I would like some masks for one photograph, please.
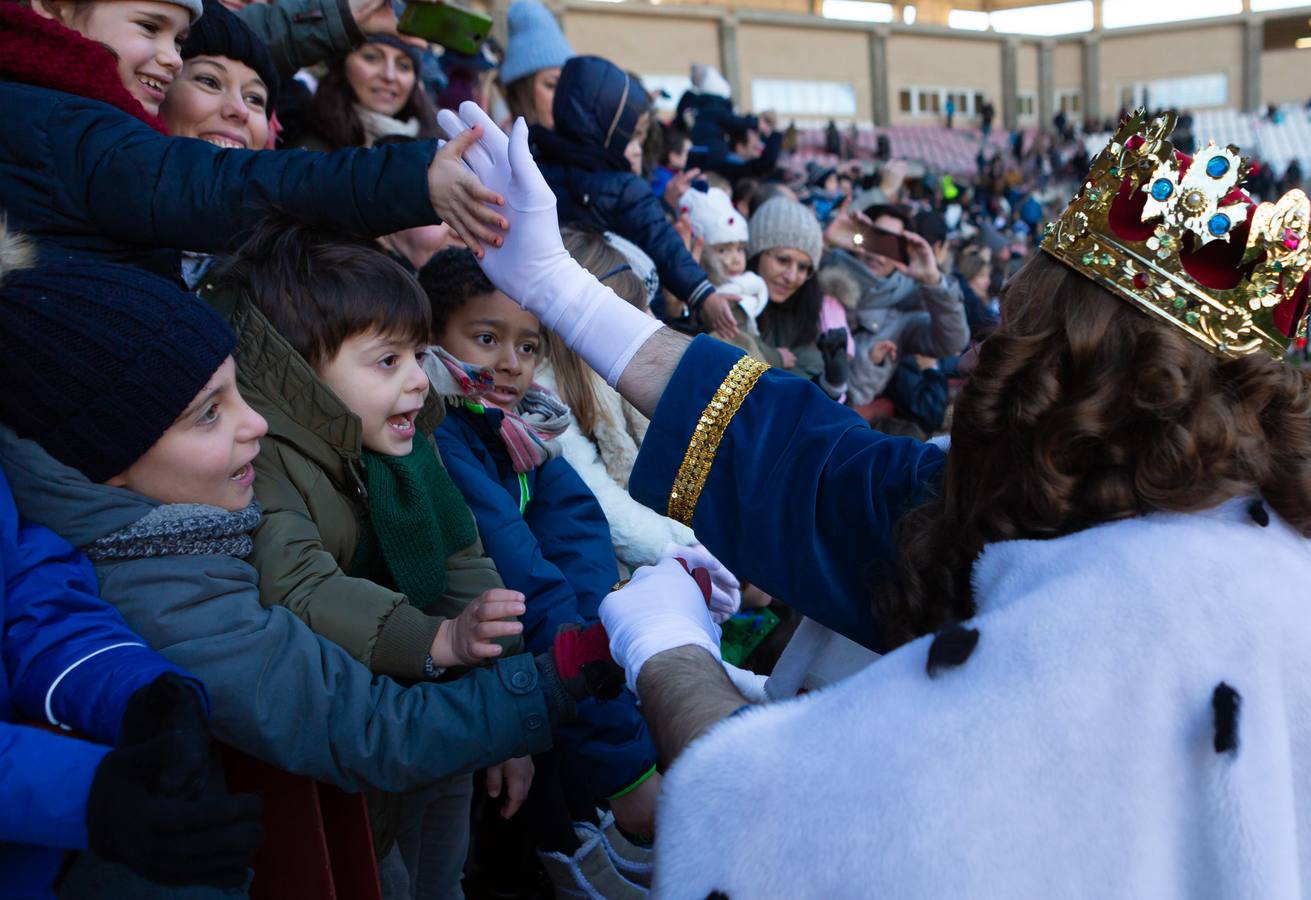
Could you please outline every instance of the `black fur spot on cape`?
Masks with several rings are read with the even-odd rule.
[[[1270,522],[1269,514],[1261,500],[1256,500],[1248,505],[1248,513],[1252,520],[1259,526],[1264,528],[1268,526]]]
[[[1214,748],[1216,753],[1230,753],[1236,751],[1238,744],[1238,725],[1241,702],[1241,696],[1235,689],[1221,681],[1213,691],[1212,704],[1215,721]]]
[[[953,624],[940,631],[932,642],[927,655],[926,672],[931,677],[935,677],[943,670],[957,667],[966,661],[975,649],[979,639],[979,631],[959,624]]]
[[[726,893],[716,890],[708,894],[706,900],[731,900]]]

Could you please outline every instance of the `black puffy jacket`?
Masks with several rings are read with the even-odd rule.
[[[427,170],[436,149],[435,141],[327,154],[304,151],[273,152],[221,149],[198,139],[169,137],[158,130],[160,123],[124,94],[112,57],[100,46],[16,4],[0,3],[0,61],[0,157],[0,208],[7,214],[9,227],[34,239],[43,257],[78,256],[141,266],[173,279],[179,278],[180,250],[222,252],[272,206],[326,229],[370,237],[439,221],[430,201]],[[81,67],[67,65],[70,54],[82,54]],[[68,91],[45,88],[42,84],[66,84]],[[41,66],[22,67],[24,60],[42,60]]]
[[[557,197],[560,224],[612,231],[640,246],[655,263],[664,287],[684,302],[695,305],[715,290],[666,217],[662,206],[646,181],[631,172],[622,154],[641,117],[648,110],[648,98],[640,85],[615,65],[598,57],[583,56],[570,59],[562,70],[553,105],[555,132],[534,128],[534,151],[544,176]]]

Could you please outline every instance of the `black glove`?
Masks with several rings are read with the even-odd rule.
[[[156,789],[165,796],[198,797],[203,793],[207,781],[210,738],[207,713],[203,700],[194,685],[175,673],[166,673],[133,694],[128,702],[121,725],[119,745],[124,747],[146,742],[161,735],[174,735],[178,737],[178,752],[163,762],[157,773]]]
[[[553,723],[576,722],[578,702],[588,698],[608,701],[618,696],[625,684],[624,672],[610,657],[608,638],[601,623],[596,623],[585,629],[577,624],[564,624],[558,629],[551,651],[534,657]]]
[[[834,388],[847,384],[850,362],[847,353],[848,333],[846,328],[834,328],[823,333],[816,342],[824,360],[824,380]]]
[[[231,796],[211,793],[192,799],[165,796],[157,790],[159,769],[169,766],[176,755],[188,752],[187,739],[183,734],[169,733],[111,751],[99,764],[88,796],[86,818],[90,849],[106,860],[120,863],[147,879],[166,885],[206,884],[230,889],[244,885],[251,861],[263,838],[259,819],[263,805],[255,795]]]

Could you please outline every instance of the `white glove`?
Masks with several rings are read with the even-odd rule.
[[[740,582],[700,543],[688,545],[681,545],[670,542],[665,548],[661,556],[662,560],[668,558],[681,559],[687,563],[689,568],[705,568],[712,577],[712,593],[709,606],[713,621],[718,625],[730,618],[739,611],[741,604]]]
[[[653,656],[666,650],[689,645],[704,647],[716,660],[720,659],[720,629],[712,620],[701,588],[676,559],[666,558],[656,565],[638,569],[629,584],[606,597],[600,607],[600,618],[609,636],[612,659],[626,670],[628,687],[636,693],[637,679],[643,665]]]
[[[629,305],[574,260],[563,247],[556,212],[556,199],[530,154],[527,125],[520,117],[508,138],[475,102],[467,101],[461,105],[459,118],[449,111],[440,112],[438,122],[451,137],[473,126],[483,125],[483,135],[465,155],[465,162],[485,185],[506,198],[505,217],[510,225],[501,247],[486,247],[480,265],[494,285],[529,311],[558,336],[613,387],[637,351],[661,326],[660,322]]]

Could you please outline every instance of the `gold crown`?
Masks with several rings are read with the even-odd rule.
[[[1311,202],[1301,190],[1292,190],[1275,203],[1254,204],[1237,188],[1250,168],[1235,146],[1217,147],[1213,142],[1191,159],[1176,152],[1169,138],[1175,127],[1175,114],[1167,112],[1148,119],[1141,109],[1123,121],[1106,148],[1095,159],[1084,186],[1058,220],[1047,226],[1041,245],[1045,251],[1148,312],[1180,328],[1192,339],[1215,354],[1237,357],[1263,350],[1280,359],[1294,337],[1304,336],[1306,328],[1304,276],[1311,267]]]

